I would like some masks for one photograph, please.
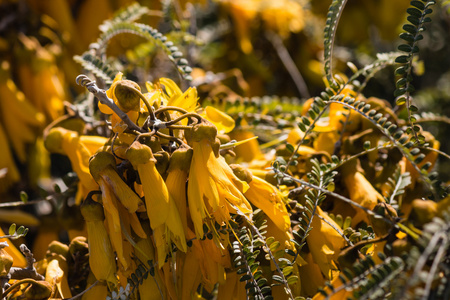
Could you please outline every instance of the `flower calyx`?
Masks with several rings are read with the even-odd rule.
[[[253,175],[249,170],[242,166],[238,164],[231,164],[230,167],[235,175],[241,180],[246,182],[249,183],[252,181],[253,177]]]
[[[101,204],[89,198],[82,203],[80,207],[81,213],[86,221],[86,222],[99,221],[103,221],[105,218],[103,207]]]
[[[102,151],[92,156],[89,162],[89,168],[90,172],[94,179],[98,182],[101,176],[102,171],[111,166],[114,170],[116,166],[116,162],[114,157],[111,153],[103,151]]]
[[[172,153],[170,160],[169,168],[168,170],[169,172],[173,170],[179,169],[183,171],[189,171],[193,153],[193,149],[187,145],[183,144],[180,147]]]
[[[131,145],[126,151],[126,156],[129,161],[134,165],[146,164],[150,161],[152,161],[156,163],[156,160],[154,156],[150,147],[137,141],[136,141],[131,144]]]
[[[120,109],[126,113],[130,111],[139,111],[140,107],[140,98],[138,94],[141,90],[137,83],[130,80],[122,80],[118,81],[114,89],[114,95],[118,105]]]

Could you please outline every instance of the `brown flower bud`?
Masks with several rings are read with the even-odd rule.
[[[233,171],[233,172],[239,179],[248,183],[249,183],[252,181],[253,177],[252,173],[242,166],[237,164],[231,164],[230,167]]]
[[[132,81],[128,80],[123,80],[118,82],[114,90],[114,94],[117,100],[119,108],[125,112],[134,111],[139,111],[140,107],[140,98],[136,91],[132,90],[135,89],[139,91],[141,90],[138,84]]]
[[[89,169],[91,174],[96,181],[98,181],[100,177],[100,173],[109,166],[115,169],[116,163],[114,156],[111,153],[103,151],[102,151],[92,156],[89,162]]]
[[[156,160],[153,155],[152,150],[146,145],[144,145],[137,141],[136,141],[127,149],[126,153],[127,159],[134,165],[145,164],[152,160],[152,161],[156,161]]]

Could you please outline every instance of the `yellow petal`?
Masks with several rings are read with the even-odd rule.
[[[311,225],[312,229],[306,239],[307,242],[315,263],[317,263],[320,269],[327,279],[330,280],[333,278],[333,270],[337,269],[335,262],[340,251],[345,245],[345,240],[330,224],[334,225],[335,228],[340,228],[327,214],[323,212],[321,208],[317,206],[316,213],[326,220],[327,222],[314,215]]]
[[[270,184],[262,179],[254,176],[252,180],[249,184],[250,188],[245,194],[246,198],[254,205],[258,208],[262,209],[267,216],[271,219],[280,230],[285,231],[289,230],[291,224],[289,215],[283,201],[283,197],[280,191]]]
[[[203,117],[212,123],[216,126],[219,133],[227,133],[233,130],[235,126],[235,120],[225,113],[211,106],[206,106],[204,112]]]

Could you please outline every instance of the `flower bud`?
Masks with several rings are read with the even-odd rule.
[[[179,169],[185,171],[189,171],[190,165],[192,159],[193,151],[189,146],[185,145],[181,145],[178,149],[173,152],[171,157],[170,158],[170,162],[168,171],[170,172],[176,169]]]
[[[213,143],[215,142],[217,134],[217,128],[212,124],[208,122],[202,122],[202,123],[194,125],[191,132],[192,140],[192,141],[196,142],[200,142],[201,140],[206,139]]]
[[[74,238],[73,238],[69,246],[69,252],[72,257],[75,253],[79,253],[83,255],[87,253],[88,253],[88,247],[87,238],[83,236],[78,236]]]
[[[24,293],[25,299],[33,300],[48,299],[51,295],[53,290],[52,289],[52,285],[46,281],[36,281],[36,282],[32,284],[26,289]]]
[[[64,134],[67,130],[64,129],[64,128],[58,127],[57,128],[53,128],[45,135],[44,140],[44,145],[47,150],[52,153],[64,154],[62,147],[63,138]]]
[[[49,244],[48,249],[48,253],[53,254],[57,254],[61,255],[66,258],[68,257],[69,251],[69,246],[58,241],[53,241]]]
[[[99,221],[103,221],[105,218],[103,207],[101,204],[91,199],[87,199],[81,204],[80,209],[82,214],[86,221],[87,222]]]
[[[437,208],[437,203],[431,200],[416,199],[412,201],[412,209],[409,218],[415,226],[421,227],[425,224],[430,222],[436,215],[438,211]]]
[[[89,162],[89,169],[91,174],[97,182],[100,178],[100,173],[109,166],[115,168],[116,164],[114,156],[110,153],[108,152],[102,151],[92,156]]]
[[[122,110],[126,113],[132,110],[135,111],[139,111],[140,107],[140,98],[137,94],[133,89],[141,90],[138,84],[132,81],[128,80],[120,80],[116,85],[114,90],[114,94],[117,100],[117,104],[121,110]]]
[[[129,161],[134,165],[145,164],[147,163],[151,160],[155,162],[156,162],[156,160],[153,155],[152,151],[148,146],[144,145],[137,141],[136,141],[131,144],[131,146],[127,149],[126,153],[126,156]]]
[[[244,167],[238,164],[231,164],[230,167],[233,171],[233,172],[239,179],[248,183],[249,183],[252,181],[253,177],[252,173],[247,169]]]
[[[390,205],[386,203],[378,203],[373,210],[376,214],[376,215],[369,214],[369,219],[376,235],[380,237],[388,234],[391,230],[393,225],[382,217],[389,219],[394,218],[398,216],[396,210]]]

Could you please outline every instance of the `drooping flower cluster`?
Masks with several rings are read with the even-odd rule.
[[[102,113],[110,115],[110,138],[74,131],[57,125],[47,130],[45,145],[50,152],[67,155],[79,179],[76,203],[80,203],[87,229],[92,276],[104,283],[94,290],[102,295],[121,286],[125,288],[145,267],[151,271],[153,279],[144,278],[133,285],[143,298],[186,299],[199,296],[199,287],[209,293],[217,289],[219,299],[243,299],[248,292],[264,294],[269,290],[256,291],[251,289],[253,278],[272,277],[270,295],[281,300],[288,295],[320,298],[316,291],[328,281],[336,288],[343,268],[352,264],[362,253],[358,244],[368,244],[363,254],[374,256],[383,250],[398,215],[382,194],[389,187],[381,187],[379,193],[360,164],[374,164],[380,158],[368,152],[367,160],[350,159],[341,165],[338,187],[347,198],[347,202],[321,196],[313,189],[301,186],[299,193],[292,183],[286,183],[275,173],[266,169],[277,156],[288,160],[290,154],[295,161],[287,170],[292,178],[314,182],[311,173],[318,172],[318,161],[330,161],[333,154],[352,155],[351,145],[359,143],[358,139],[378,143],[380,136],[360,115],[345,110],[343,104],[333,103],[328,116],[318,120],[310,141],[298,147],[295,155],[285,146],[279,146],[276,151],[263,154],[253,133],[239,128],[233,132],[235,125],[231,117],[214,107],[201,108],[198,104],[196,88],[190,88],[184,92],[171,80],[163,78],[154,84],[146,83],[147,92],[143,93],[135,82],[127,80],[119,73],[111,86],[100,99],[99,108]],[[412,215],[415,222],[424,223],[422,202],[413,201],[402,207],[412,206]],[[289,143],[296,144],[305,137],[303,132],[292,128],[286,136]],[[336,185],[328,179],[324,184],[327,190],[333,191]],[[305,104],[302,121],[313,102],[308,100]],[[266,259],[255,261],[261,251],[266,252]],[[386,111],[390,109],[375,99],[370,99]],[[232,142],[228,135],[244,139]],[[347,95],[353,95],[349,89],[342,92]],[[267,282],[265,278],[260,285],[263,289]],[[427,161],[435,162],[431,153]],[[437,215],[434,205],[429,211]],[[368,243],[370,239],[377,240],[373,245]],[[409,168],[407,163],[402,163],[403,169]],[[278,280],[284,287],[273,284]],[[312,204],[312,196],[318,203]]]

